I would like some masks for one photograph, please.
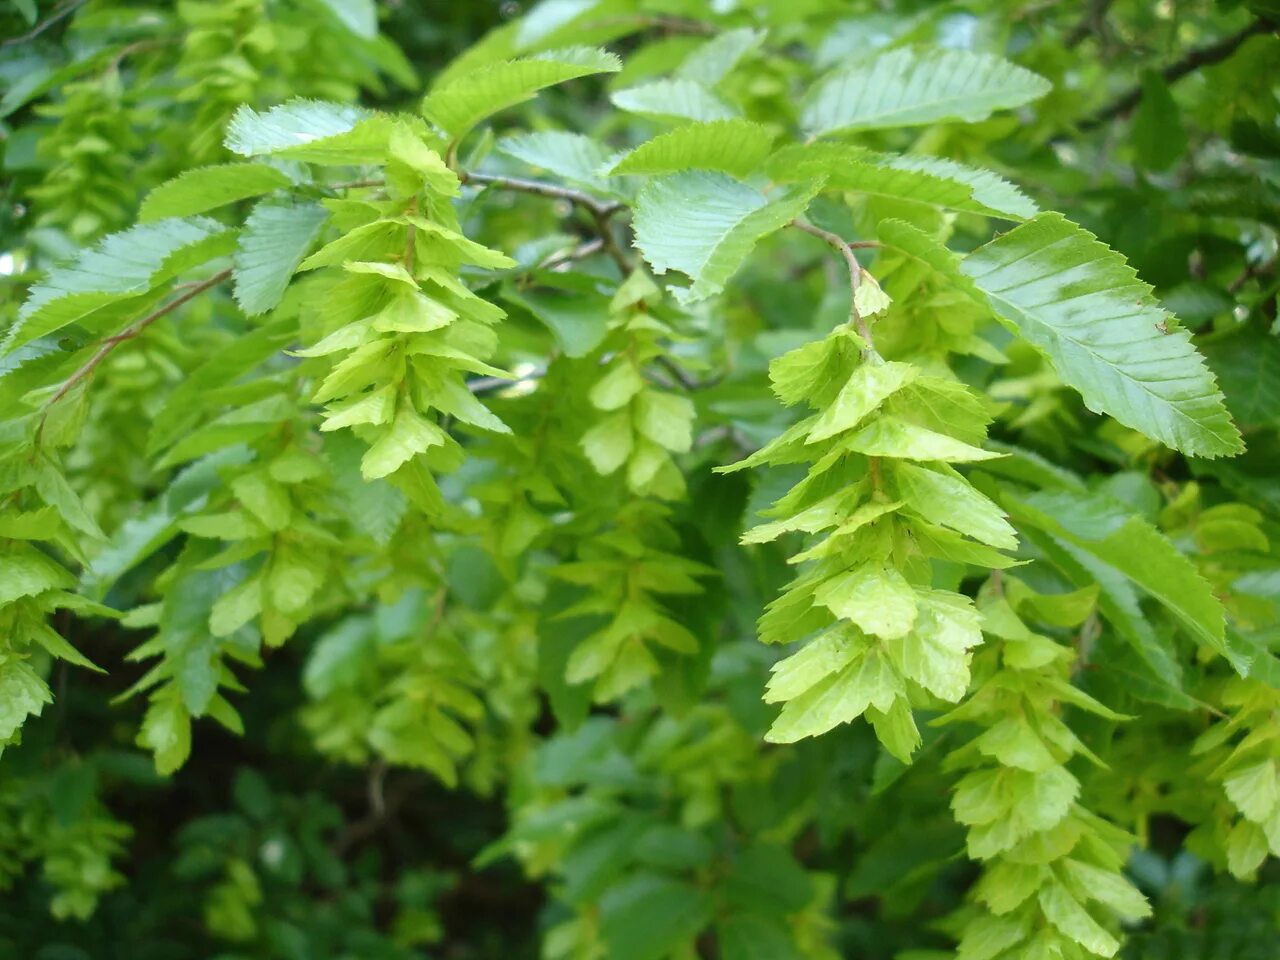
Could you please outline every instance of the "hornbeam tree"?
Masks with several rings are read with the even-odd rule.
[[[0,952],[17,957],[246,958],[366,958],[1084,960],[1117,956],[1269,957],[1280,934],[1280,439],[1276,261],[1280,93],[1264,79],[1280,57],[1274,3],[837,3],[818,0],[546,0],[526,10],[333,0],[188,1],[166,10],[110,0],[12,1],[0,61],[6,211],[0,225],[7,298],[0,323]]]

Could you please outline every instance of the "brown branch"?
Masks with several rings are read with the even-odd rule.
[[[624,275],[630,273],[632,265],[615,238],[609,222],[614,215],[625,209],[624,203],[602,200],[585,192],[545,182],[505,176],[459,171],[459,177],[462,182],[521,192],[566,201],[588,212],[601,239],[604,251],[610,255]]]
[[[794,219],[790,225],[824,241],[836,250],[844,259],[848,268],[851,300],[850,309],[850,320],[854,325],[865,344],[863,353],[864,359],[879,358],[874,345],[867,319],[859,313],[856,303],[856,295],[862,279],[863,270],[854,251],[855,245],[846,241],[838,235],[800,219]]]
[[[1258,19],[1236,33],[1212,43],[1192,50],[1184,57],[1161,70],[1161,75],[1167,84],[1171,84],[1197,70],[1226,60],[1236,52],[1243,43],[1252,37],[1277,29],[1277,23],[1264,19]],[[1081,131],[1092,130],[1119,116],[1129,113],[1142,100],[1143,90],[1140,84],[1135,86],[1077,124]]]
[[[54,8],[53,12],[43,21],[38,24],[25,34],[7,39],[0,43],[0,49],[24,43],[34,39],[47,30],[85,4],[88,0],[65,0],[62,4]]]
[[[60,401],[79,383],[91,375],[119,344],[136,337],[149,326],[205,291],[221,283],[231,275],[232,269],[228,268],[205,280],[186,286],[185,291],[172,300],[131,324],[119,333],[105,338],[99,348],[87,362],[75,371],[45,405],[42,411],[37,436],[42,429],[50,409]]]
[[[623,203],[602,200],[584,192],[540,181],[497,175],[458,171],[460,182],[493,187],[558,199],[565,200],[588,211],[594,218],[606,220],[624,209]]]

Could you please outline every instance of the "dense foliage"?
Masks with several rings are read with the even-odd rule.
[[[1049,3],[1026,0],[548,0],[530,5],[356,0],[10,0],[0,12],[4,189],[0,221],[0,957],[47,959],[534,958],[577,960],[1271,958],[1280,938],[1280,356],[1276,261],[1280,195],[1280,10],[1265,0]]]

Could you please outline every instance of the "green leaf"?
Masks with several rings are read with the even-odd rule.
[[[238,304],[247,315],[254,316],[268,311],[278,304],[301,261],[315,241],[328,217],[328,211],[320,204],[297,204],[268,200],[256,205],[247,219],[238,239],[233,261],[234,294]]]
[[[611,960],[664,960],[678,947],[692,940],[711,918],[712,901],[707,893],[687,883],[661,875],[639,873],[610,888],[600,901],[600,929]]]
[[[1043,491],[1024,495],[1011,501],[1020,505],[1022,517],[1118,570],[1169,609],[1198,640],[1225,654],[1225,628],[1223,607],[1192,562],[1148,522],[1103,496],[1065,491]]]
[[[426,420],[406,405],[402,405],[391,425],[386,428],[366,453],[362,461],[362,473],[366,481],[384,477],[394,472],[415,456],[425,452],[432,447],[445,444],[449,437],[437,425]]]
[[[430,92],[422,102],[422,113],[456,141],[484,119],[507,108],[531,99],[539,90],[577,78],[594,74],[618,72],[622,64],[614,54],[587,47],[576,48],[548,52],[531,58],[492,63],[450,79],[447,84]]]
[[[140,222],[148,222],[170,217],[184,217],[210,210],[240,200],[264,194],[289,185],[291,181],[287,176],[275,168],[260,163],[243,163],[209,166],[190,170],[152,190],[143,201],[139,214]]]
[[[56,562],[39,550],[24,545],[19,550],[0,554],[0,607],[26,597],[35,596],[50,590],[65,589],[74,585],[74,578]]]
[[[1049,358],[1062,380],[1080,392],[1087,406],[1184,453],[1210,458],[1242,452],[1243,446],[1213,377],[1192,345],[1189,334],[1151,298],[1151,290],[1122,258],[1080,227],[1056,213],[1040,215],[968,255],[961,267],[987,296],[998,315]]]
[[[228,149],[243,156],[270,155],[307,162],[337,165],[380,162],[385,159],[393,121],[352,105],[295,99],[260,113],[247,105],[239,108],[229,123],[225,141]]]
[[[842,724],[851,722],[872,707],[885,711],[890,710],[899,696],[903,695],[903,685],[892,666],[878,653],[871,651],[837,672],[829,675],[787,703],[765,736],[766,741],[774,743],[791,743],[809,737],[818,736]]]
[[[1185,154],[1188,143],[1180,112],[1163,77],[1156,70],[1145,70],[1142,75],[1141,84],[1142,97],[1132,119],[1131,136],[1138,165],[1143,169],[1157,172],[1167,170]]]
[[[162,775],[171,774],[183,765],[190,753],[191,743],[191,718],[178,697],[166,690],[154,699],[147,710],[138,737],[138,745],[153,751],[156,771]]]
[[[917,612],[916,594],[897,570],[875,564],[866,564],[849,572],[837,575],[821,583],[814,592],[814,602],[829,609],[834,615],[848,620],[867,633],[887,639],[904,637],[915,624]]]
[[[716,925],[717,939],[722,960],[798,960],[801,956],[792,942],[786,926],[775,919],[751,914],[732,915]]]
[[[1041,887],[1038,896],[1038,902],[1048,920],[1063,934],[1093,953],[1106,957],[1112,957],[1120,947],[1119,942],[1099,924],[1090,914],[1067,890],[1062,884],[1054,882]]]
[[[706,42],[687,57],[675,71],[675,76],[680,79],[693,81],[712,87],[718,84],[744,57],[758,48],[763,42],[766,35],[764,31],[747,28],[737,28],[720,33]]]
[[[1014,549],[1018,545],[1015,532],[998,506],[960,476],[952,471],[930,469],[903,462],[894,464],[893,475],[897,483],[898,493],[909,509],[929,522],[950,528],[1000,549]]]
[[[38,716],[46,704],[52,702],[52,696],[47,685],[32,669],[25,660],[10,655],[0,659],[0,751],[24,724],[28,716]]]
[[[623,156],[607,171],[609,175],[675,173],[687,170],[715,170],[745,178],[759,170],[773,143],[775,133],[761,124],[739,119],[730,119],[686,124],[642,144]],[[792,181],[806,178],[790,177]]]
[[[1242,426],[1280,425],[1280,338],[1254,325],[1205,342],[1200,349],[1219,381],[1231,414]]]
[[[692,286],[675,294],[686,304],[716,295],[741,265],[760,238],[784,226],[803,213],[820,184],[814,183],[780,189],[769,199],[755,189],[717,172],[688,172],[654,179],[641,191],[634,214],[636,245],[658,275],[674,268],[691,277]]]
[[[807,442],[812,443],[824,440],[855,427],[868,415],[880,407],[885,400],[915,379],[920,372],[917,366],[896,362],[880,363],[864,362],[856,368],[832,402],[821,414],[808,434]]]
[[[674,79],[656,81],[614,92],[611,96],[612,103],[621,110],[658,119],[704,121],[728,120],[739,116],[739,111],[727,103],[706,86],[691,80]]]
[[[373,40],[378,33],[376,0],[314,0],[329,11],[348,31],[364,40]]]
[[[876,153],[853,145],[837,143],[810,143],[785,146],[772,155],[765,166],[766,173],[778,183],[822,177],[826,178],[825,189],[829,191],[847,191],[932,205],[955,210],[1021,220],[1034,215],[1037,207],[1018,188],[991,172],[969,168],[945,159],[920,155],[897,155]]]
[[[609,152],[598,142],[584,135],[560,131],[544,131],[507,137],[497,143],[496,149],[500,152],[566,180],[598,190],[607,190],[607,184],[599,172],[609,159]]]
[[[848,438],[843,444],[849,449],[866,455],[914,460],[935,460],[949,462],[974,462],[1001,457],[999,453],[986,451],[951,437],[905,421],[893,416],[881,416]]]
[[[100,308],[147,294],[168,280],[229,251],[236,235],[228,228],[204,217],[185,219],[168,219],[109,235],[70,264],[52,269],[45,280],[33,287],[6,339],[5,352],[81,320]]]
[[[1048,94],[1052,86],[1042,77],[1000,58],[959,49],[916,51],[901,47],[858,65],[831,74],[819,82],[806,99],[801,114],[802,127],[811,135],[819,136],[836,132],[915,126],[951,120],[979,122],[996,111],[1016,107]]]

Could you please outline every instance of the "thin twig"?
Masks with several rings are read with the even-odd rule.
[[[122,332],[105,338],[99,348],[87,362],[74,372],[44,406],[37,435],[42,429],[50,409],[61,400],[79,383],[91,375],[120,343],[136,337],[149,326],[205,291],[221,283],[231,275],[232,270],[228,268],[209,278],[189,286],[177,297],[126,327]]]
[[[375,179],[362,179],[329,184],[324,185],[331,189],[340,190],[369,187],[380,187],[385,186],[385,180],[380,178]]]
[[[528,193],[567,201],[583,208],[597,218],[608,219],[625,208],[621,202],[605,201],[581,191],[535,180],[489,174],[459,171],[458,175],[461,182],[496,187],[502,189]]]
[[[854,246],[836,234],[797,218],[790,225],[824,241],[835,249],[844,259],[848,268],[851,300],[850,309],[850,319],[865,343],[863,353],[864,359],[878,359],[879,356],[875,349],[868,322],[859,312],[856,305],[857,291],[861,283],[863,270],[854,251]]]
[[[7,39],[0,44],[0,48],[21,44],[34,39],[60,21],[68,16],[85,3],[88,0],[71,0],[56,7],[47,19],[39,23],[27,33],[19,36]]]
[[[1088,8],[1063,42],[1068,49],[1074,49],[1092,34],[1104,39],[1106,14],[1114,0],[1090,0]]]
[[[1232,56],[1244,42],[1252,37],[1277,29],[1277,23],[1264,19],[1258,19],[1236,33],[1208,45],[1191,50],[1187,55],[1164,68],[1160,74],[1168,85],[1201,68],[1218,63]],[[1129,113],[1142,100],[1143,88],[1138,84],[1077,124],[1080,130],[1087,131],[1098,127],[1119,116]]]
[[[537,264],[534,269],[553,271],[560,271],[572,263],[590,256],[602,250],[604,246],[604,240],[600,237],[595,237],[567,251],[561,251],[551,255]]]

